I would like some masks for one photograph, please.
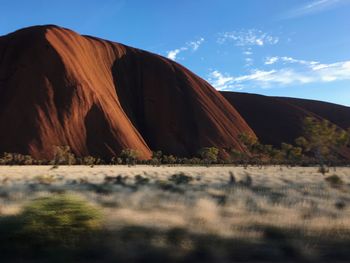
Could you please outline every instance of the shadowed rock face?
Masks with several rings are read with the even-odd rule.
[[[278,147],[283,142],[294,144],[296,138],[303,135],[303,120],[307,117],[313,117],[320,120],[324,119],[328,120],[338,126],[339,128],[346,129],[350,127],[350,108],[345,106],[325,102],[301,99],[278,97],[271,97],[253,94],[232,92],[220,92],[238,111],[254,131],[256,135],[263,144],[270,144]],[[342,149],[342,155],[346,158],[350,160],[350,148]]]
[[[312,100],[278,97],[276,98],[282,101],[287,102],[319,116],[322,118],[326,119],[335,124],[341,128],[346,129],[350,128],[350,107],[348,107],[331,103]]]
[[[280,146],[281,142],[293,143],[296,138],[302,135],[303,121],[306,117],[310,116],[317,117],[317,116],[311,113],[277,98],[253,94],[230,92],[222,92],[221,94],[232,104],[236,106],[237,109],[250,126],[255,132],[260,141],[264,144],[271,144],[275,146]]]
[[[53,26],[39,26],[20,30],[0,38],[0,152],[14,152],[30,154],[38,158],[51,158],[54,145],[69,145],[76,155],[81,156],[89,154],[109,158],[126,148],[138,149],[143,158],[150,158],[152,149],[178,155],[191,155],[203,146],[215,146],[219,148],[233,148],[244,151],[237,137],[240,132],[255,134],[231,104],[206,82],[180,65],[163,57],[144,51],[119,44],[87,36],[82,36],[69,30]]]

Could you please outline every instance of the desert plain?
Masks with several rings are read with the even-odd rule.
[[[209,261],[220,262],[247,261],[251,262],[292,260],[312,262],[332,261],[333,262],[350,260],[350,167],[331,168],[327,174],[323,175],[314,167],[265,166],[261,167],[205,166],[138,166],[107,165],[100,166],[0,166],[0,232],[6,231],[1,225],[10,218],[18,215],[27,204],[38,198],[55,195],[71,195],[78,196],[101,211],[103,224],[102,235],[96,234],[95,243],[86,245],[94,247],[83,252],[90,251],[96,258],[96,263],[100,260],[108,261],[135,262],[141,259],[145,262],[202,262]],[[6,235],[2,234],[1,244],[6,244]],[[94,257],[88,254],[87,258],[94,262]]]

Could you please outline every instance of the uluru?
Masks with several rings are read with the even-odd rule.
[[[219,92],[207,82],[180,64],[162,56],[118,43],[79,34],[71,30],[53,25],[27,27],[0,38],[0,121],[2,128],[0,132],[0,152],[11,152],[31,155],[36,158],[52,158],[54,146],[69,146],[73,153],[78,156],[92,155],[108,159],[119,154],[124,149],[136,149],[142,159],[149,159],[155,150],[160,150],[164,153],[179,156],[194,156],[200,148],[209,146],[225,150],[234,149],[240,152],[247,151],[239,139],[240,134],[248,134],[259,139],[263,144],[271,144],[277,147],[283,142],[292,143],[302,132],[304,118],[309,116],[319,119],[327,119],[343,130],[350,126],[350,107],[309,100],[272,97],[236,92]]]
[[[238,138],[238,134],[245,133],[255,136],[254,132],[234,107],[217,91],[205,81],[181,65],[164,57],[124,45],[88,36],[83,36],[68,29],[52,25],[25,28],[4,36],[0,37],[0,121],[2,128],[0,132],[0,152],[12,152],[29,154],[37,158],[51,158],[54,145],[68,145],[76,156],[92,155],[107,158],[118,154],[125,148],[137,149],[144,159],[150,158],[153,150],[161,150],[165,153],[187,156],[195,154],[201,147],[212,146],[219,148],[233,148],[244,152],[244,148]]]

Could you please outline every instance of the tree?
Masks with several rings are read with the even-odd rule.
[[[122,151],[119,157],[121,158],[124,164],[131,165],[135,165],[139,157],[139,152],[136,150],[127,148],[127,149],[122,150]]]
[[[162,161],[162,163],[171,165],[175,164],[177,160],[175,156],[171,155],[164,155]]]
[[[111,159],[110,163],[114,165],[119,165],[123,163],[123,160],[119,157],[115,156],[114,155]]]
[[[219,151],[217,148],[213,147],[205,147],[199,150],[199,155],[203,161],[207,164],[209,164],[214,163],[218,161],[218,157]]]
[[[230,148],[228,152],[229,152],[230,159],[229,161],[234,163],[235,162],[241,162],[244,156],[245,155],[241,152],[233,148]]]
[[[153,151],[152,153],[152,157],[150,161],[150,165],[151,164],[155,166],[159,166],[160,165],[162,161],[163,155],[162,151]]]
[[[283,159],[288,161],[294,164],[302,159],[302,148],[300,147],[296,147],[290,144],[285,143],[281,143],[281,148]]]
[[[71,151],[70,147],[68,146],[55,146],[54,149],[54,157],[52,161],[52,164],[57,165],[70,165],[75,164],[76,160],[74,155]]]
[[[238,135],[238,139],[243,143],[249,152],[254,152],[260,143],[259,142],[257,138],[258,137],[253,136],[250,134],[244,133],[242,133]]]
[[[342,146],[346,146],[349,142],[349,133],[339,128],[335,125],[326,120],[319,120],[312,117],[308,117],[304,119],[303,136],[296,139],[297,145],[301,146],[307,152],[313,155],[322,168],[323,168],[326,160],[328,160],[335,155],[338,155],[339,150]]]
[[[259,142],[258,138],[250,134],[242,133],[243,134],[239,134],[238,138],[244,145],[249,152],[249,154],[244,154],[241,156],[245,157],[245,161],[249,161],[260,165],[265,162],[268,162],[272,160],[276,159],[279,153],[280,152],[271,145],[265,145]]]

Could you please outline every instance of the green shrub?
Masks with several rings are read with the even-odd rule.
[[[164,155],[163,158],[162,163],[171,165],[176,163],[177,160],[175,156],[171,155]]]
[[[161,163],[159,159],[155,158],[152,157],[152,158],[146,163],[151,165],[154,166],[160,166]]]
[[[298,162],[302,159],[302,148],[300,147],[296,147],[290,144],[284,143],[282,143],[281,146],[281,152],[284,159],[284,160],[289,162],[290,163],[294,164]]]
[[[105,176],[104,183],[107,184],[111,184],[126,185],[126,182],[128,178],[128,176],[125,176],[120,175],[116,176]]]
[[[139,158],[139,152],[137,150],[131,149],[123,149],[121,153],[119,157],[120,157],[124,164],[131,165],[135,165],[137,161]]]
[[[255,152],[256,149],[260,143],[259,143],[258,139],[254,135],[246,133],[242,133],[238,135],[238,139],[242,142],[249,152]]]
[[[218,161],[218,157],[219,151],[217,148],[213,147],[205,147],[201,149],[200,149],[198,153],[201,158],[205,164],[208,164],[215,163]]]
[[[149,178],[141,176],[142,175],[136,175],[135,178],[135,184],[140,185],[144,185],[148,184],[150,180],[149,179]]]
[[[81,161],[83,165],[87,165],[92,166],[96,164],[97,164],[97,159],[95,157],[91,156],[86,156],[82,158]]]
[[[110,163],[114,165],[119,165],[123,164],[123,160],[119,157],[114,157],[116,156],[112,157]]]
[[[305,152],[311,154],[317,161],[322,168],[328,161],[333,160],[338,158],[338,154],[340,149],[345,146],[350,142],[350,137],[349,133],[344,130],[338,128],[338,127],[327,120],[319,120],[312,117],[308,117],[304,119],[303,136],[296,139],[296,143],[303,148]]]
[[[68,146],[55,146],[54,149],[54,157],[52,161],[51,161],[53,165],[71,165],[76,163],[76,160],[74,155],[71,151],[70,147]]]
[[[340,186],[344,184],[344,181],[337,175],[332,175],[325,178],[325,179],[331,186],[335,187]]]
[[[163,153],[160,151],[154,151],[153,150],[151,159],[147,160],[146,160],[145,164],[148,164],[154,166],[160,166],[161,162],[162,164]]]
[[[186,163],[184,164],[188,164],[195,165],[201,164],[201,159],[197,158],[198,157],[194,157],[190,159],[185,159]]]
[[[35,160],[29,155],[24,155],[16,153],[8,153],[6,151],[0,159],[0,164],[3,165],[31,165],[35,164]]]
[[[193,179],[192,177],[187,175],[183,173],[179,173],[177,174],[173,174],[169,179],[169,181],[175,182],[174,183],[179,185],[180,184],[187,184],[194,180]]]
[[[21,227],[19,230],[18,236],[23,238],[23,240],[30,240],[31,246],[42,245],[54,245],[66,247],[75,246],[78,244],[93,232],[101,228],[101,214],[99,210],[78,197],[70,195],[53,195],[53,196],[36,199],[24,208],[23,212],[18,216],[21,223]]]

